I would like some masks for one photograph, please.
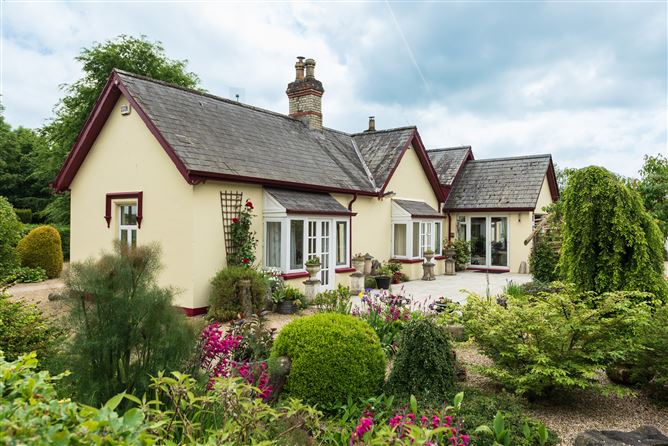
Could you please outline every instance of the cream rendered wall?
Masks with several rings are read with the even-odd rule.
[[[540,213],[540,214],[544,213],[543,208],[547,206],[553,202],[551,193],[549,187],[547,176],[545,176],[543,181],[537,202],[534,213]]]
[[[386,192],[394,191],[396,195],[382,199],[366,196],[358,196],[352,207],[352,211],[358,213],[352,220],[353,235],[352,240],[352,254],[360,253],[364,254],[369,253],[380,261],[388,260],[391,256],[391,216],[392,198],[420,200],[424,201],[434,208],[438,210],[438,200],[413,148],[409,147],[405,153],[386,188]],[[347,207],[353,196],[344,194],[332,194],[342,205]]]
[[[192,188],[181,175],[171,160],[134,110],[127,116],[120,115],[120,106],[128,102],[121,96],[70,186],[71,192],[71,260],[75,262],[98,256],[103,251],[111,251],[112,241],[118,239],[118,210],[114,203],[110,228],[104,219],[106,193],[143,191],[143,221],[137,235],[138,245],[161,241],[163,269],[159,277],[160,286],[175,286],[181,293],[176,297],[174,305],[192,307],[193,277],[193,197]]]
[[[242,204],[249,198],[253,204],[255,216],[252,220],[252,230],[256,232],[258,243],[256,250],[256,264],[263,266],[262,247],[264,238],[263,229],[263,189],[260,185],[208,181],[194,186],[192,214],[194,231],[193,232],[192,248],[194,253],[192,270],[194,286],[193,291],[193,308],[209,306],[210,282],[217,272],[226,266],[226,258],[224,232],[220,195],[221,191],[242,192]]]

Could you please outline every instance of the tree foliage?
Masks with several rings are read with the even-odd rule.
[[[126,391],[141,394],[148,389],[151,375],[156,375],[159,371],[179,369],[192,354],[196,335],[185,317],[172,306],[174,290],[157,286],[157,273],[159,269],[159,249],[155,246],[142,246],[132,249],[117,243],[113,253],[104,255],[98,260],[90,260],[72,265],[70,274],[66,280],[66,293],[72,304],[69,320],[73,334],[64,356],[74,377],[73,383],[79,398],[89,404],[100,404],[118,393]]]
[[[5,197],[0,196],[0,276],[2,276],[17,265],[17,257],[14,249],[20,239],[21,229],[21,224],[16,216],[13,208],[9,202]]]
[[[651,292],[663,299],[668,298],[668,284],[663,277],[663,242],[661,233],[654,219],[645,209],[638,193],[625,185],[611,173],[603,168],[592,166],[577,171],[571,175],[563,195],[563,240],[560,266],[562,274],[566,281],[574,283],[579,290],[601,292],[621,290],[634,290]]]
[[[663,234],[664,238],[668,238],[668,158],[660,154],[656,156],[645,156],[645,161],[642,170],[640,171],[641,177],[640,181],[636,183],[637,190],[643,199],[644,205],[648,212],[656,219]]]
[[[51,195],[48,183],[36,181],[33,176],[34,154],[45,149],[45,141],[37,132],[21,127],[14,129],[4,121],[4,117],[0,116],[0,195],[5,196],[15,208],[26,208],[37,212],[41,211],[48,202]]]
[[[112,69],[116,68],[189,88],[196,88],[200,80],[195,74],[186,70],[187,61],[168,59],[161,43],[149,40],[146,36],[136,37],[121,35],[116,38],[84,48],[76,59],[82,66],[83,76],[73,83],[64,86],[65,95],[56,106],[54,119],[44,127],[42,132],[48,144],[37,153],[34,174],[44,186],[54,180],[108,79]],[[69,200],[61,198],[52,202],[45,212],[51,222],[65,224],[69,221],[61,221],[69,215]]]

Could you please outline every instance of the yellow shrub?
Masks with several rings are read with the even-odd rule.
[[[16,249],[18,255],[22,266],[33,267],[40,267],[45,270],[49,278],[55,278],[59,276],[62,270],[63,264],[63,255],[60,234],[53,226],[41,226],[32,230],[23,238],[19,242]]]

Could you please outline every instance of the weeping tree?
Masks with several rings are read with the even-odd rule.
[[[663,245],[661,232],[655,221],[645,209],[638,193],[625,185],[610,172],[603,168],[591,166],[572,173],[563,195],[563,237],[562,252],[559,266],[565,279],[583,291],[604,292],[622,290],[634,290],[650,292],[664,300],[668,300],[668,283],[663,277]]]

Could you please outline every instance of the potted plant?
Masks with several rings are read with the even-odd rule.
[[[305,265],[306,269],[309,274],[311,278],[314,278],[316,274],[320,271],[321,267],[320,258],[317,256],[311,256],[306,260]]]
[[[273,299],[277,307],[277,312],[280,314],[294,314],[299,308],[304,299],[304,295],[297,289],[288,284],[273,292]]]
[[[393,272],[391,268],[386,264],[377,270],[376,283],[379,289],[383,289],[388,290],[390,287],[391,280]]]
[[[423,252],[423,253],[426,263],[430,263],[434,256],[434,252],[432,249],[428,249]]]

